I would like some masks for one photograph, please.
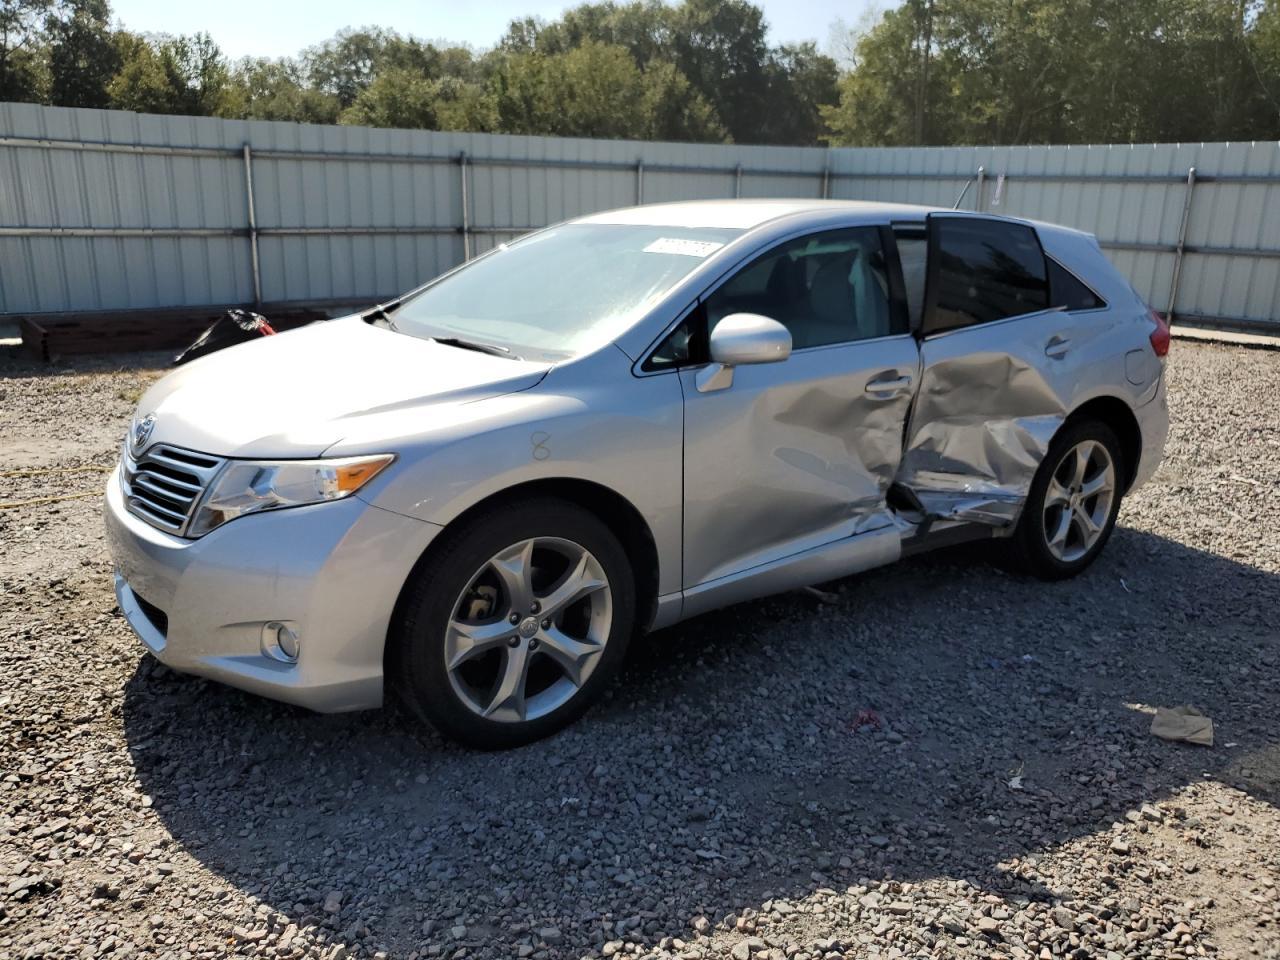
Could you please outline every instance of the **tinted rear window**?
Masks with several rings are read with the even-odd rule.
[[[925,331],[931,333],[1022,315],[1045,309],[1049,306],[1049,288],[1045,258],[1034,229],[1020,224],[958,217],[940,217],[932,221],[936,248],[935,301]]]

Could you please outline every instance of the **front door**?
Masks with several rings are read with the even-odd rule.
[[[680,371],[685,400],[685,498],[684,583],[688,589],[854,535],[893,524],[884,497],[899,467],[905,422],[918,376],[918,347],[910,334],[896,255],[886,230],[872,226],[824,232],[784,242],[753,261],[704,298],[691,320],[695,341],[726,315],[743,312],[765,315],[785,325],[792,335],[793,353],[783,362],[735,367],[730,385],[699,389],[698,366]]]

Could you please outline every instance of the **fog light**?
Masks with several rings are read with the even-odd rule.
[[[300,640],[293,626],[282,622],[274,621],[263,624],[261,649],[265,655],[280,662],[293,663],[297,661],[300,650]]]

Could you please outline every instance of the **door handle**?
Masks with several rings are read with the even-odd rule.
[[[893,379],[883,379],[870,381],[866,384],[865,392],[875,394],[897,392],[909,388],[912,382],[912,376],[903,376]]]
[[[1047,343],[1044,350],[1045,355],[1054,359],[1059,359],[1065,356],[1069,349],[1070,343],[1070,339],[1055,334]]]

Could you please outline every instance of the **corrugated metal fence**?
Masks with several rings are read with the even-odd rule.
[[[365,303],[402,291],[489,247],[535,227],[591,211],[641,202],[718,197],[821,196],[923,203],[977,209],[1062,223],[1094,232],[1149,302],[1185,320],[1280,329],[1280,144],[1266,143],[1053,147],[832,149],[725,146],[462,134],[144,115],[0,103],[0,313],[11,315],[224,304]]]

